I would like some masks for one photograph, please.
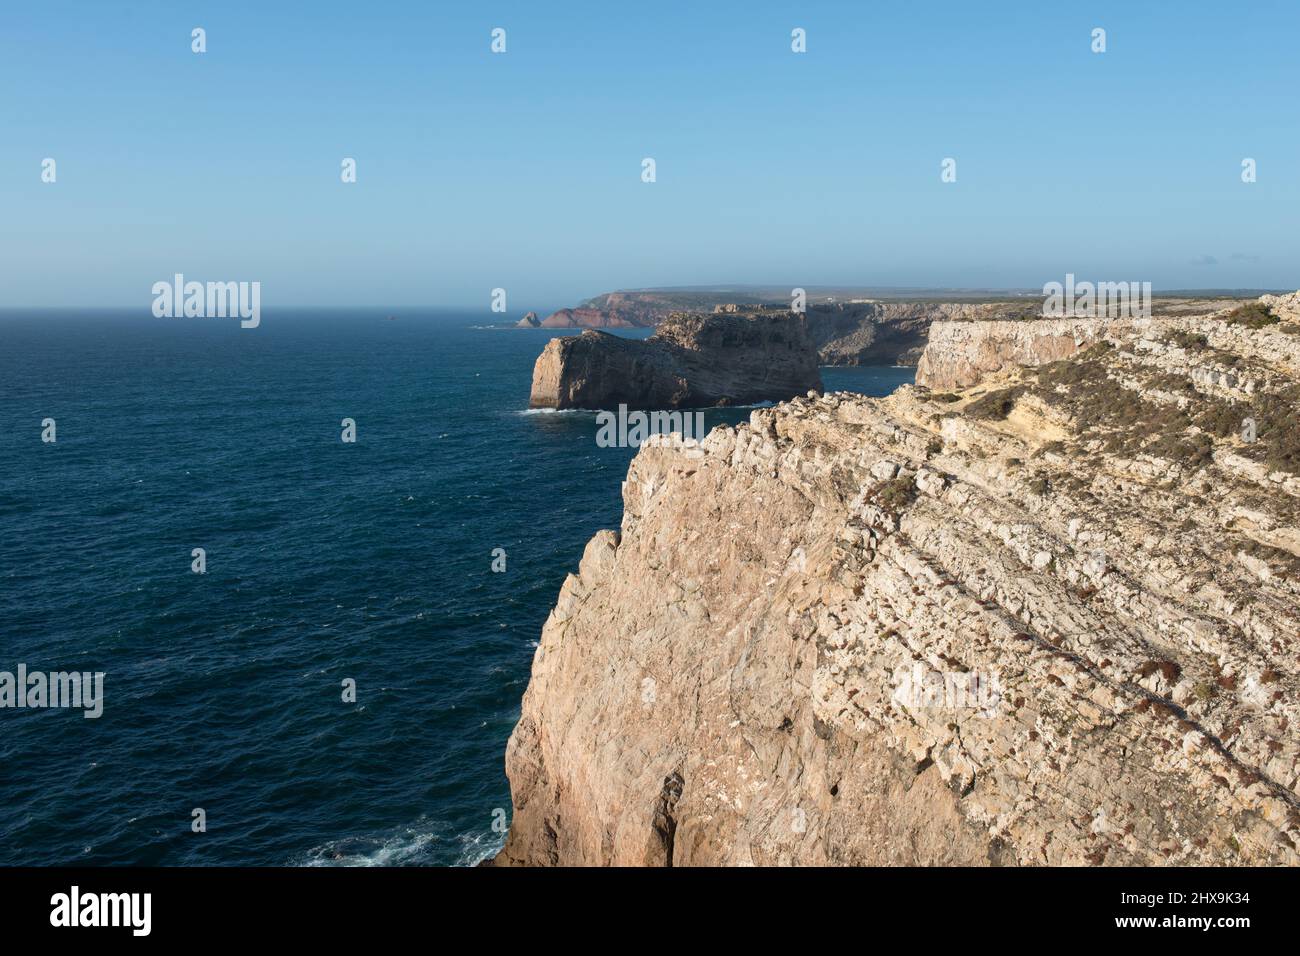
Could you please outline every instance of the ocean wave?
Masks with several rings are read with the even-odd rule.
[[[449,825],[429,821],[421,821],[384,837],[350,837],[328,842],[307,852],[297,865],[312,867],[376,867],[430,865],[446,860],[446,855],[434,852],[444,843],[453,842],[459,846],[452,866],[474,866],[496,855],[505,843],[505,836],[486,829],[464,832],[447,841]]]
[[[506,834],[479,832],[462,834],[459,839],[462,845],[462,849],[455,865],[471,867],[476,866],[480,863],[495,856],[503,848],[505,841]]]
[[[418,826],[408,827],[387,837],[350,837],[328,842],[307,852],[306,857],[299,865],[308,866],[341,866],[364,867],[430,864],[432,848],[441,842],[446,832],[446,825],[434,824],[431,828]]]
[[[774,407],[776,402],[765,400],[753,403],[718,406],[710,406],[686,407],[674,409],[655,409],[654,411],[696,412],[720,412],[739,411]],[[600,410],[575,408],[562,409],[546,408],[529,408],[515,411],[516,415],[568,415],[581,414],[594,415],[599,411],[608,411],[615,414],[618,409],[604,409]],[[652,411],[647,409],[642,409],[638,411]],[[629,415],[633,412],[639,410],[630,410]]]

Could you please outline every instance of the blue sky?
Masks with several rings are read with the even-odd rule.
[[[1300,4],[1179,2],[674,3],[192,2],[42,2],[0,6],[0,305],[149,305],[151,284],[181,271],[192,280],[260,280],[264,304],[488,305],[491,288],[507,288],[511,314],[623,287],[735,283],[1038,287],[1072,272],[1084,279],[1152,281],[1157,288],[1300,287],[1300,67]],[[491,28],[507,29],[507,54],[489,53]],[[342,158],[357,159],[358,183],[340,183]],[[190,29],[206,28],[208,52],[191,53]],[[808,53],[790,52],[791,28],[806,29]],[[1107,53],[1090,52],[1092,28],[1107,29]],[[939,181],[944,157],[957,159],[957,183]],[[1257,160],[1258,182],[1241,183],[1242,158]],[[656,159],[658,182],[641,182],[641,158]],[[57,184],[40,182],[43,158],[57,160]]]

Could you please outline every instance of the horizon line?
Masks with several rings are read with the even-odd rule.
[[[1039,290],[1027,287],[931,286],[865,286],[821,284],[800,287],[809,292],[820,290],[840,292],[917,293],[994,296],[998,295],[1047,296]],[[453,309],[479,311],[501,316],[542,310],[535,308],[512,308],[504,312],[492,312],[490,304],[458,302],[383,303],[375,302],[338,303],[287,302],[263,307],[273,309],[311,309],[334,310],[375,309]],[[555,308],[576,308],[588,300],[615,293],[660,293],[675,292],[722,293],[747,289],[768,289],[785,287],[761,282],[710,285],[621,287],[575,299],[576,305],[562,305]],[[1181,296],[1250,296],[1288,294],[1300,288],[1296,287],[1152,287],[1152,295]],[[0,312],[44,310],[111,309],[115,310],[150,309],[152,298],[136,303],[58,304],[42,303],[0,304]]]

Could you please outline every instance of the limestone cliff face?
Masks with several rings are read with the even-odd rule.
[[[730,405],[779,400],[822,389],[815,355],[801,318],[788,314],[738,315],[677,313],[661,323],[655,335],[642,341],[589,330],[577,336],[551,339],[535,364],[530,401],[531,407],[613,409],[622,403],[633,409],[664,409]]]
[[[1216,311],[1179,318],[1119,319],[1084,318],[1001,321],[936,321],[930,326],[928,344],[918,364],[916,383],[937,390],[966,388],[995,373],[1019,366],[1035,367],[1069,358],[1108,337],[1144,341],[1170,330],[1180,330],[1185,336],[1204,336],[1208,347],[1225,355],[1254,354],[1263,362],[1293,370],[1294,356],[1290,349],[1300,317],[1300,291],[1284,296],[1266,295],[1257,300],[1277,316],[1282,336],[1273,333],[1258,335],[1248,326],[1223,321],[1237,303],[1227,303]]]
[[[934,344],[921,355],[917,371],[916,383],[935,389],[964,388],[974,384],[987,374],[1018,365],[1035,366],[1067,358],[1101,338],[1113,322],[1097,319],[1037,319],[1026,321],[936,322],[930,327],[930,341]]]
[[[813,306],[808,311],[808,327],[822,364],[836,366],[875,365],[915,365],[923,354],[931,324],[945,321],[986,321],[1013,315],[1022,316],[1034,312],[1040,303],[1034,302],[947,303],[931,302],[876,302]]]
[[[539,642],[521,716],[506,751],[515,818],[497,864],[1300,864],[1300,424],[1300,321],[1248,329],[1219,317],[1043,331],[1042,337],[996,344],[998,328],[932,335],[930,350],[963,342],[976,369],[993,353],[1042,359],[1037,368],[998,367],[973,386],[906,387],[884,400],[839,393],[758,410],[740,427],[715,429],[698,449],[657,437],[640,450],[626,475],[622,529],[598,533],[565,583]],[[958,358],[933,354],[932,375]]]

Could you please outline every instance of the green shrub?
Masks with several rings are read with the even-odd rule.
[[[916,500],[918,494],[912,477],[900,476],[878,483],[868,490],[867,498],[896,516]]]
[[[1257,302],[1249,302],[1235,309],[1224,317],[1223,321],[1230,325],[1239,326],[1244,326],[1251,329],[1258,329],[1277,324],[1281,321],[1279,317],[1273,313],[1265,306]]]
[[[1189,351],[1202,351],[1209,347],[1208,339],[1204,334],[1192,333],[1185,330],[1174,330],[1165,341],[1171,344]]]

